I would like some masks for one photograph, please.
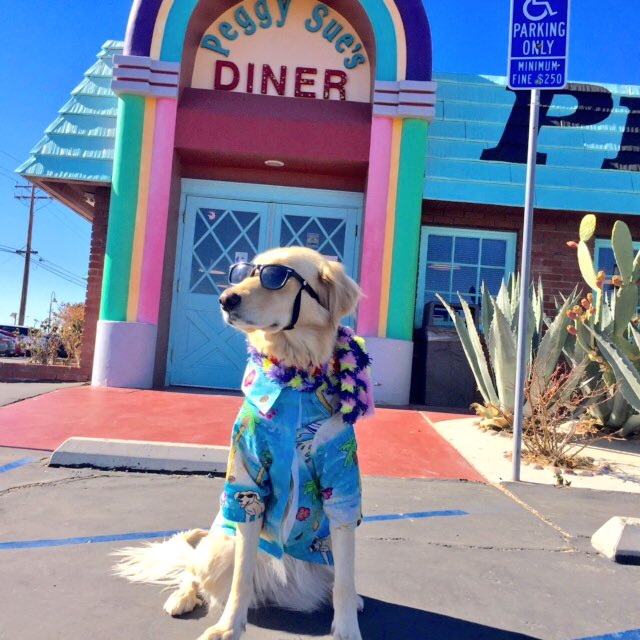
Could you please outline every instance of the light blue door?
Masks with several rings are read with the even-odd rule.
[[[220,314],[218,298],[227,285],[228,268],[233,262],[251,260],[258,253],[272,247],[285,246],[307,246],[343,263],[348,274],[357,279],[358,235],[361,211],[358,206],[302,204],[281,202],[288,196],[299,201],[303,190],[284,190],[280,188],[271,193],[265,191],[265,201],[236,200],[232,198],[187,196],[176,262],[176,278],[173,301],[166,384],[231,389],[239,389],[246,361],[246,345],[244,335],[225,324]],[[251,197],[250,187],[246,186],[241,189]]]
[[[357,240],[359,213],[356,209],[336,207],[312,206],[289,204],[282,204],[277,207],[274,230],[275,246],[305,246],[316,250],[327,257],[341,262],[350,276],[357,279],[356,249],[358,245]]]
[[[220,295],[228,285],[227,276],[229,267],[233,262],[250,260],[258,253],[266,248],[269,205],[265,203],[194,197],[188,197],[186,201],[181,247],[179,253],[174,293],[168,368],[168,384],[229,389],[239,388],[246,358],[246,343],[243,335],[223,322],[218,301]]]

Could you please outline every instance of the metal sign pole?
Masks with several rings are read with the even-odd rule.
[[[517,360],[516,369],[513,435],[512,481],[520,481],[520,475],[522,440],[525,381],[527,369],[528,348],[527,339],[527,328],[529,312],[529,293],[532,235],[533,229],[533,208],[535,189],[535,178],[537,151],[537,142],[540,96],[540,89],[532,89],[531,93],[526,180],[526,188],[520,274],[520,300],[517,341]]]

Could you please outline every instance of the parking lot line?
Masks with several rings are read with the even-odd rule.
[[[620,632],[586,638],[580,640],[640,640],[640,629],[634,629],[636,630],[631,630]]]
[[[469,515],[469,513],[461,510],[444,510],[442,511],[416,512],[403,514],[393,514],[373,516],[368,516],[363,518],[363,522],[373,522],[393,520],[404,519],[417,519],[435,517],[445,517]]]
[[[40,458],[23,458],[13,462],[0,466],[0,474],[8,472],[26,465],[40,460]]]
[[[183,530],[171,530],[169,531],[145,532],[107,535],[78,537],[58,539],[49,539],[7,542],[0,543],[0,550],[31,549],[38,548],[68,546],[88,544],[104,543],[118,541],[131,541],[148,539],[169,537]]]
[[[7,550],[29,549],[103,543],[142,540],[160,538],[166,538],[188,529],[151,532],[143,532],[66,538],[18,541],[0,542],[0,551]],[[453,517],[471,515],[467,512],[460,510],[430,511],[395,514],[388,514],[365,517],[362,523],[369,523],[393,520],[434,518],[435,517]]]

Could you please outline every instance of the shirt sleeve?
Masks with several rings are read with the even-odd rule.
[[[220,500],[221,511],[225,519],[235,522],[251,522],[264,519],[265,501],[271,491],[268,470],[271,459],[271,453],[263,447],[255,436],[256,417],[253,408],[246,403],[234,427],[225,484]]]
[[[320,493],[323,503],[323,508],[333,526],[354,527],[359,525],[362,518],[361,505],[361,485],[357,452],[357,445],[353,426],[343,422],[344,427],[329,439],[324,439],[323,443],[316,448],[314,456],[314,463],[320,486]]]

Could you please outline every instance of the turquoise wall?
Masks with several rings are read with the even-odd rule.
[[[542,93],[542,101],[548,105],[547,120],[555,121],[558,126],[541,126],[538,140],[538,153],[546,153],[546,163],[537,166],[535,206],[539,208],[613,213],[640,214],[640,145],[637,114],[631,116],[631,109],[640,110],[640,87],[611,85],[596,83],[574,83],[569,88],[571,93],[563,95]],[[506,78],[449,74],[433,74],[438,85],[436,118],[430,126],[424,194],[425,199],[519,206],[524,206],[525,163],[509,161],[508,155],[526,156],[526,137],[528,125],[528,108],[514,111],[515,93],[506,89]],[[503,161],[481,159],[483,151],[497,147],[511,117],[511,124],[501,146]],[[606,159],[617,159],[623,135],[628,149],[622,157],[623,170],[601,168]],[[523,98],[528,100],[529,92],[523,92]]]

